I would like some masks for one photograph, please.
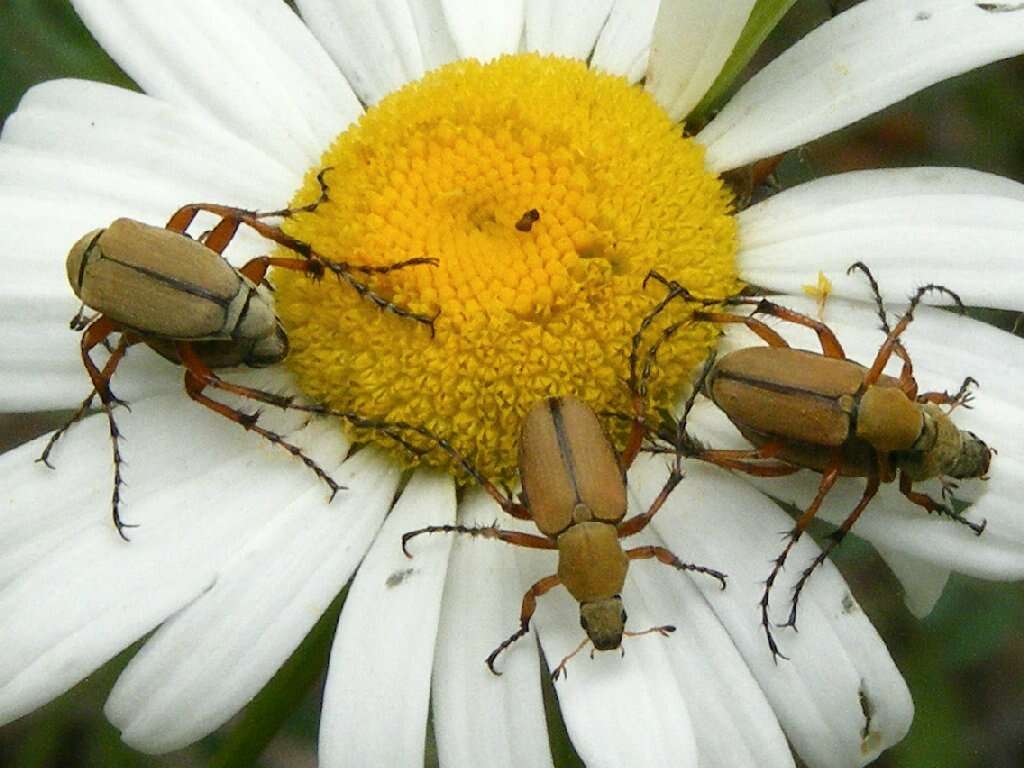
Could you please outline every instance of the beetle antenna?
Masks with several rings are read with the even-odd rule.
[[[563,676],[567,679],[567,671],[566,667],[568,662],[580,652],[587,644],[591,642],[590,638],[586,637],[572,652],[565,657],[561,661],[551,674],[552,681],[556,681]]]
[[[966,313],[966,307],[958,294],[945,286],[938,284],[930,283],[919,287],[909,299],[909,305],[904,317],[912,319],[913,313],[916,308],[927,293],[933,293],[944,294],[952,300],[958,312],[962,314]]]
[[[880,322],[880,328],[887,337],[892,333],[888,320],[880,290],[879,284],[870,270],[862,261],[857,261],[847,269],[847,274],[851,275],[854,271],[861,271],[867,278],[876,304],[877,312]],[[904,377],[909,378],[912,374],[912,364],[905,346],[901,340],[897,340],[894,349],[895,354],[904,362],[905,370]]]
[[[886,335],[890,334],[890,329],[881,294],[879,284],[872,273],[864,262],[858,260],[847,269],[847,275],[851,275],[858,270],[863,273],[868,281],[877,309],[877,313],[881,323],[881,328]]]
[[[316,177],[320,190],[319,197],[313,202],[297,208],[287,208],[271,211],[254,213],[253,215],[258,218],[270,218],[275,217],[290,218],[299,213],[309,213],[313,212],[323,203],[329,200],[329,187],[325,180],[325,176],[328,171],[334,170],[334,166],[328,166],[321,169],[318,173]]]
[[[672,633],[676,631],[676,627],[673,625],[662,625],[649,628],[649,629],[637,632],[627,631],[622,632],[624,637],[638,637],[649,634],[656,633],[664,637],[668,637]]]

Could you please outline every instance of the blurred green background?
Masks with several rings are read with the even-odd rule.
[[[934,613],[921,623],[904,610],[898,584],[869,547],[856,541],[843,546],[837,560],[863,606],[888,644],[913,693],[918,711],[909,737],[875,764],[884,768],[1021,768],[1024,764],[1024,591],[1019,584],[993,584],[954,577]],[[276,681],[277,691],[261,698],[241,720],[185,751],[157,759],[127,750],[101,714],[105,696],[133,648],[66,695],[38,712],[0,729],[0,768],[248,765],[296,768],[314,765],[322,670],[337,614],[335,607]],[[993,65],[932,88],[845,131],[789,154],[778,174],[784,188],[817,176],[853,169],[918,165],[965,166],[1024,180],[1024,58]],[[14,110],[22,94],[35,83],[58,77],[78,77],[134,86],[90,38],[65,0],[0,0],[0,120]],[[840,11],[854,4],[848,1],[800,0],[754,59],[753,71],[826,18],[836,6]],[[60,423],[61,414],[0,414],[0,450],[8,449]],[[253,733],[265,733],[284,722],[256,763],[246,753]],[[551,711],[556,727],[552,742],[561,765],[577,765]],[[1010,331],[1018,318],[1014,314],[982,311],[977,315]]]

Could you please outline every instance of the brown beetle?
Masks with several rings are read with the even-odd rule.
[[[580,622],[588,638],[552,672],[556,680],[572,657],[590,641],[598,651],[619,648],[623,637],[646,633],[625,632],[626,615],[621,594],[630,560],[653,558],[678,569],[704,573],[725,582],[725,575],[712,569],[682,562],[668,549],[652,545],[623,550],[619,540],[643,531],[682,478],[681,463],[678,456],[666,483],[647,511],[625,520],[627,505],[625,470],[637,454],[625,455],[621,464],[594,411],[575,397],[551,397],[535,405],[524,418],[520,439],[518,465],[523,488],[519,504],[498,490],[444,440],[432,436],[513,517],[532,521],[544,536],[500,529],[497,525],[474,527],[458,525],[431,526],[404,534],[402,546],[408,556],[408,540],[425,533],[452,532],[497,539],[516,546],[559,551],[557,573],[537,581],[523,597],[519,629],[495,649],[485,661],[494,674],[497,655],[528,632],[538,597],[562,584],[580,604]],[[675,628],[663,625],[646,631],[666,634]],[[639,447],[639,439],[629,441]],[[642,428],[636,420],[634,430]]]
[[[945,497],[956,487],[949,478],[985,478],[993,452],[975,434],[958,429],[940,405],[967,406],[974,380],[968,377],[955,395],[937,391],[919,394],[911,360],[899,339],[912,321],[915,308],[927,291],[946,293],[962,309],[960,297],[941,285],[924,285],[916,291],[900,320],[890,329],[876,282],[865,265],[858,261],[849,271],[862,270],[870,281],[886,336],[870,368],[848,359],[838,339],[826,324],[762,298],[697,299],[679,285],[652,272],[650,276],[669,288],[666,297],[646,319],[633,344],[668,302],[676,298],[705,305],[754,304],[751,316],[699,310],[680,323],[668,326],[648,354],[648,364],[661,342],[690,320],[743,324],[769,345],[733,351],[705,370],[700,387],[756,448],[749,450],[711,450],[681,431],[661,435],[662,446],[653,451],[682,451],[689,456],[756,476],[777,477],[808,468],[823,474],[816,496],[795,524],[766,581],[761,603],[761,620],[773,658],[781,655],[771,632],[768,611],[770,591],[791,550],[840,476],[866,477],[867,485],[860,500],[795,584],[789,616],[783,626],[795,627],[799,597],[808,577],[843,539],[883,484],[899,478],[900,490],[910,501],[931,513],[943,514],[981,534],[986,522],[976,523],[913,488],[913,483],[940,477]],[[815,330],[823,353],[795,349],[754,314],[765,314]],[[903,363],[898,378],[881,373],[894,353]]]
[[[313,460],[277,434],[257,424],[259,413],[248,414],[208,397],[203,391],[209,387],[280,407],[327,412],[323,409],[295,405],[292,398],[226,382],[213,372],[212,368],[239,366],[261,367],[280,362],[288,353],[288,337],[277,318],[264,279],[270,267],[298,270],[318,279],[329,270],[381,308],[432,326],[433,318],[414,314],[385,300],[352,276],[351,272],[380,273],[406,266],[437,263],[430,259],[414,259],[384,267],[359,267],[330,261],[263,219],[313,211],[327,197],[324,170],[319,176],[321,195],[317,201],[301,208],[259,212],[204,203],[183,206],[163,229],[122,217],[107,227],[87,233],[72,248],[67,259],[68,279],[76,295],[99,315],[84,321],[81,310],[72,321],[72,328],[83,331],[80,354],[94,388],[68,422],[53,434],[39,460],[49,466],[49,455],[60,436],[86,413],[98,395],[109,422],[114,462],[113,520],[121,537],[128,526],[120,518],[121,461],[118,430],[111,407],[123,403],[110,390],[110,381],[129,346],[144,343],[169,360],[185,367],[185,390],[192,399],[291,452],[329,486],[332,498],[340,486]],[[297,253],[295,258],[258,257],[236,270],[221,255],[242,224]],[[201,210],[220,216],[220,222],[198,241],[187,236],[186,230]],[[92,359],[92,349],[105,344],[111,353],[101,369]],[[112,347],[108,337],[120,334]]]

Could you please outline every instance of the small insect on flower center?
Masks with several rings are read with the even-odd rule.
[[[489,477],[509,480],[514,476],[516,440],[524,413],[545,396],[575,394],[598,412],[629,413],[628,362],[631,337],[661,292],[642,288],[646,272],[657,268],[703,296],[724,296],[736,291],[736,230],[729,191],[703,167],[703,153],[640,87],[589,69],[583,62],[520,54],[483,64],[468,59],[443,67],[382,100],[339,137],[309,174],[295,201],[307,202],[318,197],[317,173],[324,168],[330,196],[315,211],[286,222],[283,228],[327,257],[352,264],[383,266],[414,258],[436,258],[437,263],[392,271],[369,279],[374,291],[411,312],[438,316],[434,329],[378,309],[329,277],[318,283],[287,274],[275,274],[277,310],[292,342],[288,364],[306,395],[337,409],[424,426],[449,440]],[[662,351],[651,387],[652,408],[670,405],[714,341],[717,331],[706,323],[683,328]],[[448,467],[448,457],[436,451],[424,459]],[[663,326],[682,317],[662,317]]]

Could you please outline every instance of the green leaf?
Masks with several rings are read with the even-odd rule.
[[[700,124],[706,121],[722,102],[733,83],[771,32],[796,0],[758,0],[732,52],[715,81],[704,97],[687,119],[687,123]]]
[[[347,591],[347,587],[330,606],[300,645],[268,684],[248,705],[240,721],[227,737],[209,764],[210,768],[248,768],[256,764],[257,759],[277,732],[300,705],[310,689],[317,683],[327,664],[336,626]]]
[[[117,66],[96,42],[66,0],[8,0],[0,5],[0,120],[13,109],[29,87],[45,80],[64,77],[86,78],[134,88],[134,84]]]

